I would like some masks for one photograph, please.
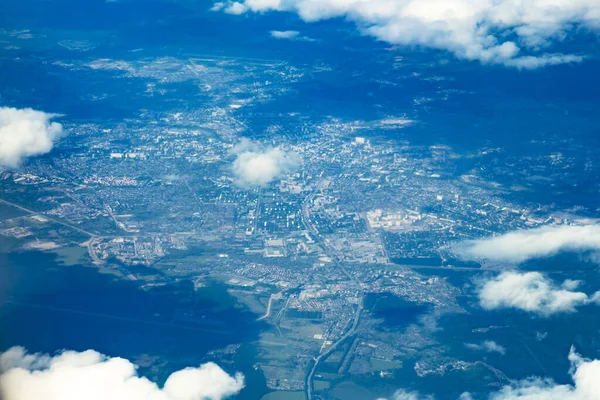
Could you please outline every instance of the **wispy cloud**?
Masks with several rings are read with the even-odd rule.
[[[271,32],[270,30],[270,34],[273,38],[280,39],[293,39],[298,37],[300,33],[299,31],[292,30],[280,31],[276,30],[272,30]]]
[[[466,343],[465,346],[471,350],[488,352],[489,353],[498,353],[504,355],[506,352],[505,348],[494,341],[487,340],[479,344],[473,343]]]
[[[300,32],[295,30],[287,30],[283,31],[273,30],[269,32],[271,36],[276,39],[289,40],[308,41],[312,42],[316,40],[306,36],[300,35]]]
[[[534,258],[551,256],[563,251],[600,251],[600,225],[588,225],[586,226],[551,226],[527,230],[514,231],[502,235],[461,243],[456,249],[460,257],[471,259],[482,259],[501,262],[521,263]]]

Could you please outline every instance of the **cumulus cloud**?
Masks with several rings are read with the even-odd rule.
[[[214,363],[204,364],[197,368],[188,368],[177,371],[170,375],[162,388],[146,378],[137,376],[136,366],[126,359],[108,357],[92,350],[81,352],[67,351],[55,356],[40,354],[28,354],[22,347],[14,347],[0,355],[0,397],[4,400],[58,400],[75,399],[98,400],[218,400],[237,394],[244,386],[244,377],[239,373],[232,377]]]
[[[536,258],[551,256],[563,251],[600,251],[600,225],[588,225],[586,226],[550,226],[526,230],[520,230],[493,237],[478,240],[463,242],[456,250],[461,257],[469,259],[485,259],[490,261],[520,263]]]
[[[589,360],[576,353],[572,346],[568,357],[571,364],[570,374],[573,380],[573,384],[558,384],[551,380],[539,378],[531,378],[519,381],[504,387],[499,391],[490,396],[490,400],[600,400],[600,360]]]
[[[486,340],[480,344],[470,343],[466,343],[465,346],[470,349],[478,351],[482,351],[490,353],[498,353],[504,355],[506,352],[505,348],[493,341]]]
[[[537,68],[542,66],[582,61],[582,55],[553,53],[551,49],[553,45],[583,30],[596,33],[600,30],[600,2],[595,0],[367,0],[244,0],[230,3],[225,10],[234,9],[237,14],[248,12],[284,11],[296,13],[306,22],[342,17],[355,22],[362,33],[393,44],[431,48],[449,51],[459,58],[493,64],[500,64],[520,68]]]
[[[265,186],[274,180],[278,179],[297,168],[299,164],[299,158],[297,154],[293,152],[286,151],[280,148],[272,147],[267,147],[245,140],[233,148],[232,153],[236,155],[232,168],[238,186],[247,187]]]
[[[600,299],[600,292],[590,296],[583,292],[573,291],[578,287],[573,283],[577,281],[566,280],[560,287],[539,272],[531,272],[521,273],[508,271],[502,273],[496,277],[481,283],[478,292],[479,302],[482,307],[487,310],[506,308],[513,308],[547,317],[559,313],[568,313],[576,311],[576,307],[592,303],[598,303]]]
[[[52,149],[54,142],[63,136],[63,132],[62,125],[50,120],[58,115],[28,109],[19,109],[7,107],[0,107],[0,169],[5,168],[14,168],[19,166],[23,160],[27,157],[48,153]]]

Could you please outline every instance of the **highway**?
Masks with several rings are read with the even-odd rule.
[[[328,348],[327,350],[316,357],[312,368],[310,372],[307,377],[306,384],[306,396],[308,400],[312,400],[313,393],[313,381],[314,375],[320,361],[326,358],[332,352],[345,340],[352,335],[353,335],[358,325],[360,319],[360,315],[362,311],[362,297],[356,311],[351,328],[339,339]]]
[[[310,213],[309,206],[316,195],[315,191],[305,198],[302,204],[302,219],[305,226],[316,239],[322,247],[327,255],[333,260],[335,266],[350,280],[354,282],[360,294],[357,307],[351,327],[343,336],[330,346],[327,350],[316,357],[313,365],[306,379],[305,385],[306,397],[307,400],[312,400],[313,396],[313,383],[314,375],[319,364],[323,360],[342,343],[345,339],[354,334],[359,322],[363,306],[362,304],[364,295],[361,283],[356,277],[350,274],[342,264],[336,250],[328,247],[317,231],[310,220]]]
[[[77,227],[69,223],[50,217],[45,214],[40,213],[26,208],[14,203],[6,201],[7,200],[0,199],[0,203],[2,203],[16,208],[26,212],[32,215],[39,215],[48,220],[53,222],[70,228],[79,232],[87,235],[93,237],[97,236],[97,234],[93,233]]]

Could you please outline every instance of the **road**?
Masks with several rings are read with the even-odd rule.
[[[125,224],[117,220],[117,219],[113,212],[111,207],[110,206],[106,206],[105,208],[111,218],[114,222],[118,228],[128,233],[134,233],[138,232],[134,230],[129,230],[125,225]]]
[[[450,265],[444,266],[435,266],[419,265],[415,265],[399,264],[391,263],[388,265],[409,269],[428,269],[439,270],[458,271],[462,271],[466,272],[471,271],[477,271],[490,270],[483,267],[480,268],[476,267],[458,267]]]
[[[94,237],[98,235],[96,234],[77,227],[69,223],[50,217],[45,214],[40,213],[26,208],[14,203],[1,199],[0,198],[0,203],[2,203],[16,208],[26,212],[32,215],[39,215],[44,218],[55,223],[65,226],[77,231],[85,234],[89,236]]]
[[[326,253],[333,261],[335,265],[342,273],[356,284],[358,288],[362,290],[360,281],[348,272],[344,266],[340,262],[341,258],[336,250],[329,247],[324,241],[310,220],[310,216],[309,205],[317,194],[313,192],[302,202],[302,219],[305,226],[316,239]]]
[[[268,302],[267,309],[264,315],[256,320],[259,320],[257,321],[265,319],[269,317],[271,313],[272,305],[274,298],[281,294],[279,293],[277,294],[271,294]]]
[[[93,246],[94,246],[95,242],[101,239],[102,238],[92,237],[94,238],[90,238],[87,242],[87,246],[88,252],[93,261],[94,264],[99,265],[103,263],[103,259],[102,261],[97,255],[95,250]]]
[[[279,336],[283,336],[281,331],[280,324],[282,318],[290,303],[292,299],[292,298],[291,294],[287,299],[283,307],[276,316],[275,321],[275,326],[278,332]]]
[[[88,252],[94,263],[98,265],[104,262],[97,256],[93,246],[101,240],[106,239],[122,237],[142,237],[167,236],[192,236],[197,233],[193,232],[161,233],[147,233],[141,234],[136,232],[130,231],[123,227],[121,223],[117,221],[113,214],[111,209],[107,208],[110,215],[118,226],[123,229],[128,233],[135,233],[132,235],[116,235],[100,236],[99,234],[87,231],[72,224],[49,216],[43,213],[38,212],[0,198],[0,203],[19,209],[31,215],[37,215],[57,224],[61,225],[90,236],[90,238],[87,243]]]
[[[258,191],[256,208],[255,209],[254,221],[253,228],[253,234],[256,234],[258,226],[258,222],[260,214],[260,209],[262,197],[262,191],[259,187]]]
[[[306,396],[308,400],[312,400],[313,393],[313,381],[314,375],[318,366],[319,362],[327,357],[332,352],[345,340],[352,335],[353,335],[358,325],[360,319],[360,315],[362,311],[362,297],[358,305],[357,310],[355,314],[351,328],[339,339],[329,347],[326,351],[322,353],[316,358],[312,368],[307,378],[306,383]]]
[[[324,250],[327,255],[332,259],[335,266],[350,280],[356,284],[359,295],[358,305],[354,316],[352,325],[348,331],[325,351],[317,356],[305,382],[306,390],[306,396],[307,400],[312,400],[313,396],[313,378],[319,363],[323,360],[333,351],[346,339],[354,333],[359,322],[361,313],[364,294],[362,288],[361,282],[355,276],[351,275],[341,263],[341,259],[336,250],[329,247],[322,238],[310,220],[310,211],[309,207],[317,193],[315,191],[305,198],[302,204],[302,219],[305,226],[315,238]]]

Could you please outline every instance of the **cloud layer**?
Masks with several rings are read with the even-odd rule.
[[[478,293],[480,305],[485,309],[492,310],[492,309],[513,308],[547,317],[554,314],[563,313],[568,313],[576,311],[576,307],[598,301],[600,297],[599,292],[589,297],[586,293],[574,291],[578,285],[578,281],[566,280],[560,287],[539,272],[528,272],[524,273],[512,272],[504,272],[496,277],[481,284]]]
[[[532,378],[516,382],[491,395],[490,400],[600,400],[600,360],[589,360],[576,353],[572,347],[568,358],[571,363],[571,368],[570,373],[573,380],[573,384],[560,385],[548,379],[536,378]]]
[[[551,256],[563,251],[600,251],[600,225],[589,225],[585,226],[569,226],[545,227],[527,230],[521,230],[494,237],[462,243],[457,250],[461,257],[469,259],[483,259],[500,262],[520,263],[535,258]]]
[[[18,167],[26,157],[44,154],[51,150],[55,141],[59,139],[63,134],[62,125],[58,123],[49,121],[57,115],[29,109],[20,109],[5,107],[0,107],[0,169]]]
[[[232,168],[236,180],[236,184],[241,187],[262,187],[275,180],[296,169],[299,164],[299,159],[296,153],[292,152],[287,152],[279,148],[267,147],[245,140],[233,148],[232,153],[236,155]]]
[[[0,355],[0,397],[4,400],[66,400],[71,399],[106,400],[219,400],[237,394],[244,386],[244,377],[239,373],[233,378],[214,363],[204,364],[197,368],[188,368],[177,371],[170,375],[162,389],[146,378],[137,376],[136,366],[127,360],[120,358],[110,358],[92,350],[81,352],[67,351],[55,356],[40,354],[28,354],[22,347],[14,347]]]
[[[392,44],[424,47],[449,51],[459,58],[493,64],[500,64],[520,68],[537,68],[542,66],[582,61],[582,55],[553,53],[552,46],[581,31],[596,33],[600,31],[600,3],[596,0],[351,0],[231,0],[227,2],[215,3],[214,10],[222,9],[226,12],[237,15],[249,12],[285,11],[297,13],[305,22],[341,17],[355,22],[363,33]]]

